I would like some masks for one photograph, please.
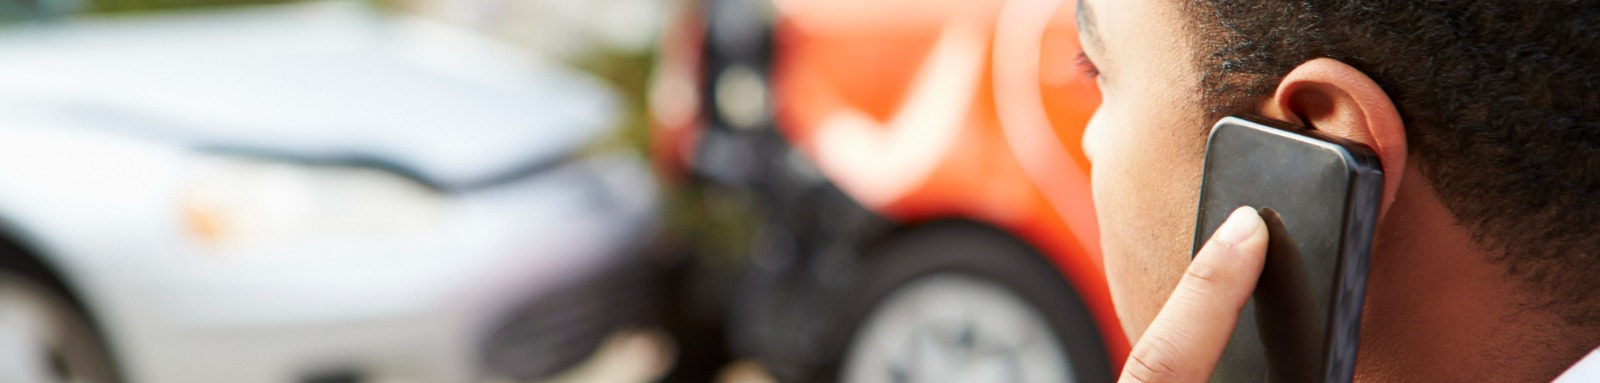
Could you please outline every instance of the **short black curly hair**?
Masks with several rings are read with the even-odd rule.
[[[1213,118],[1241,112],[1271,94],[1288,71],[1309,60],[1324,57],[1340,60],[1366,73],[1388,93],[1403,119],[1412,156],[1458,222],[1471,230],[1477,245],[1491,252],[1522,285],[1531,306],[1559,313],[1571,326],[1600,327],[1600,0],[1184,0],[1202,77],[1203,102]]]

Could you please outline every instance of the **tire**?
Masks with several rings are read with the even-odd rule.
[[[1110,382],[1110,365],[1098,330],[1077,294],[1054,267],[1029,246],[1001,232],[983,226],[951,223],[921,228],[890,240],[866,260],[865,275],[854,294],[849,295],[844,326],[848,335],[835,370],[838,381],[849,383],[903,382]]]
[[[58,382],[115,383],[119,381],[105,345],[83,311],[66,298],[66,294],[38,277],[0,267],[0,382]]]

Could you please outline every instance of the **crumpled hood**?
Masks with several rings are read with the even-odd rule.
[[[181,15],[83,21],[0,31],[0,125],[48,124],[113,130],[204,147],[239,149],[313,160],[353,159],[391,164],[434,184],[450,187],[472,185],[563,158],[617,126],[618,103],[613,91],[589,75],[528,56],[523,51],[467,33],[417,20],[378,15],[355,3],[335,2]]]

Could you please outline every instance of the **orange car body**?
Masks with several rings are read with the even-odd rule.
[[[1000,228],[1030,244],[1047,257],[1076,290],[1095,319],[1115,372],[1122,365],[1129,348],[1110,302],[1089,183],[1089,164],[1079,145],[1084,128],[1099,103],[1099,92],[1075,61],[1079,50],[1075,26],[1075,3],[1070,0],[779,0],[774,4],[771,109],[780,132],[842,190],[870,210],[906,225],[948,218],[972,220]],[[692,84],[699,84],[697,23],[688,22],[669,32],[652,100],[656,163],[668,176],[682,174],[683,162],[693,150],[700,102]]]

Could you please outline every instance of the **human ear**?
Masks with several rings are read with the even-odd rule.
[[[1384,179],[1383,197],[1379,217],[1383,216],[1394,201],[1407,161],[1407,146],[1404,126],[1395,106],[1383,89],[1364,73],[1340,61],[1328,58],[1319,58],[1302,63],[1284,77],[1272,98],[1259,107],[1258,114],[1265,117],[1299,124],[1322,133],[1365,144],[1375,151],[1382,164]]]

